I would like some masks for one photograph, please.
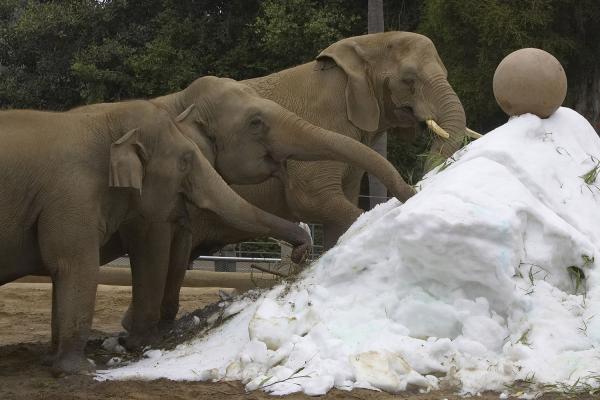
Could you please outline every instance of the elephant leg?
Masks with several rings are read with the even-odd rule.
[[[179,226],[175,232],[171,248],[169,268],[161,308],[161,325],[168,326],[175,320],[179,309],[179,302],[180,290],[184,280],[192,249],[192,235],[190,231],[183,227]]]
[[[96,253],[96,260],[92,260],[90,256],[84,256],[80,259],[66,260],[59,263],[59,270],[55,280],[56,295],[57,331],[58,337],[56,355],[53,364],[53,371],[58,374],[90,370],[91,368],[84,355],[84,349],[91,329],[97,285],[98,262]]]
[[[364,211],[358,207],[358,201],[360,193],[360,187],[361,181],[364,171],[350,165],[342,185],[343,189],[343,197],[337,196],[331,200],[338,205],[337,212],[324,217],[323,221],[324,239],[324,251],[334,247],[338,240],[354,222]]]
[[[324,224],[324,249],[327,250],[335,245],[339,238],[358,217],[363,211],[350,201],[346,195],[345,188],[349,185],[343,185],[343,180],[349,177],[350,172],[344,164],[332,162],[320,162],[313,167],[313,163],[308,163],[310,168],[297,168],[297,164],[289,163],[288,167],[290,171],[290,182],[286,189],[286,199],[293,212],[300,220],[309,222],[320,223]],[[349,192],[356,192],[356,187],[351,187]]]
[[[52,346],[55,347],[55,355],[52,364],[52,370],[55,375],[69,374],[91,370],[91,366],[84,356],[84,350],[91,327],[96,293],[99,266],[98,243],[98,233],[93,231],[88,227],[75,228],[69,225],[66,229],[60,229],[60,225],[50,223],[46,224],[40,223],[40,246],[42,250],[42,256],[52,278],[53,284]]]
[[[129,336],[123,339],[123,344],[128,348],[136,348],[143,345],[152,344],[158,339],[158,323],[160,319],[160,309],[169,263],[170,246],[172,235],[172,223],[147,223],[143,221],[137,221],[124,228],[128,243],[132,274],[132,301],[123,319],[122,324],[129,332]]]
[[[54,282],[52,282],[52,300],[51,323],[51,346],[49,354],[42,357],[42,365],[47,366],[51,366],[53,363],[56,357],[58,347],[58,343],[59,333],[58,326],[57,300],[56,296],[57,290],[56,286]]]
[[[363,211],[352,203],[339,188],[338,190],[329,190],[321,193],[317,196],[312,197],[310,201],[300,203],[296,205],[300,219],[304,221],[319,222],[323,224],[324,234],[324,250],[327,250],[334,246],[339,238],[362,213]]]
[[[344,194],[349,201],[354,205],[358,206],[359,202],[360,191],[362,179],[366,172],[363,171],[350,165],[348,174],[343,181],[342,185]]]
[[[363,211],[352,203],[344,196],[337,195],[331,199],[335,206],[335,211],[326,216],[323,217],[324,245],[324,250],[327,250],[335,246],[338,240],[361,214]]]

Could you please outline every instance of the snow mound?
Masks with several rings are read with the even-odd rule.
[[[399,392],[410,386],[426,390],[452,386],[464,393],[503,389],[518,379],[543,384],[600,385],[600,277],[597,258],[600,245],[600,189],[596,186],[594,172],[600,165],[600,140],[586,120],[571,109],[561,108],[547,120],[528,114],[515,118],[455,154],[453,158],[423,179],[419,193],[402,205],[394,199],[361,216],[333,248],[301,275],[301,279],[290,287],[279,286],[263,294],[256,302],[233,303],[230,314],[237,314],[206,337],[181,345],[173,351],[123,367],[99,372],[99,379],[243,380],[249,390],[260,388],[278,395],[300,391],[310,395],[322,394],[334,387],[350,390],[357,387]]]

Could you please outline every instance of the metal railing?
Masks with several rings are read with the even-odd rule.
[[[286,262],[286,257],[282,255],[282,246],[277,242],[273,240],[254,240],[226,246],[224,249],[214,255],[200,256],[191,262],[187,269],[194,269],[211,271],[232,272],[248,272],[252,271],[251,264],[261,264],[265,265]],[[310,229],[313,240],[313,244],[310,255],[308,260],[311,261],[319,257],[323,252],[322,234],[318,231],[323,227],[318,224],[308,224]],[[113,261],[108,265],[130,267],[129,257],[125,256]]]
[[[254,262],[267,263],[280,262],[283,260],[280,258],[268,258],[246,257],[239,257],[217,256],[200,256],[195,260],[208,261],[223,261],[246,262]]]
[[[195,269],[208,271],[239,272],[247,272],[252,271],[252,264],[266,265],[278,263],[285,263],[289,256],[282,256],[283,247],[277,242],[273,240],[254,240],[226,246],[224,249],[214,255],[206,256],[201,256],[190,262],[189,269]],[[316,224],[308,223],[313,240],[313,244],[308,261],[312,261],[318,258],[324,251],[322,224]],[[113,266],[119,266],[130,267],[129,258],[126,256],[113,261],[109,264]],[[387,201],[390,197],[359,195],[359,198],[378,198],[383,202]],[[289,248],[285,250],[289,252]]]

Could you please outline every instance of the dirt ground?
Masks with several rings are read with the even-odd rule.
[[[59,400],[74,399],[195,399],[273,399],[273,397],[258,391],[246,393],[242,384],[235,382],[214,383],[192,382],[177,382],[165,380],[143,381],[95,382],[91,376],[74,376],[56,379],[51,376],[48,368],[41,365],[41,359],[49,348],[50,332],[51,284],[13,283],[0,287],[0,399],[55,399]],[[130,296],[130,287],[106,286],[100,285],[98,291],[91,341],[99,343],[101,339],[121,331],[120,319],[127,306]],[[375,400],[392,399],[425,400],[460,399],[455,394],[448,392],[438,392],[422,394],[408,392],[397,395],[365,390],[357,390],[350,392],[332,390],[322,399],[356,399]],[[181,313],[187,313],[218,300],[218,289],[208,288],[184,288],[182,292]],[[498,394],[487,393],[478,398],[484,400],[498,399]],[[310,397],[300,394],[284,396],[285,399],[305,399]],[[597,395],[579,395],[577,400],[598,399]],[[542,399],[549,400],[564,397],[548,393]],[[89,357],[94,358],[93,354],[88,353]]]

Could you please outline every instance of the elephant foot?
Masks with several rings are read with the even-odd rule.
[[[133,322],[133,318],[132,313],[133,315],[131,304],[126,311],[121,321],[121,324],[124,329],[128,332],[132,331]]]
[[[159,321],[158,326],[158,330],[161,334],[165,334],[170,332],[175,326],[175,320],[174,318],[172,319],[163,319]]]
[[[119,337],[119,342],[126,350],[131,351],[139,350],[147,346],[153,347],[161,342],[162,336],[156,331],[150,334],[136,334],[130,333],[126,336]]]
[[[71,356],[64,356],[60,358],[55,359],[52,365],[51,372],[54,377],[61,377],[69,375],[82,374],[89,374],[95,370],[95,365],[84,357],[80,356],[73,355]]]
[[[55,352],[51,352],[51,353],[43,355],[41,359],[41,365],[44,366],[48,367],[52,366],[56,359],[56,355]]]
[[[162,324],[163,322],[172,324],[175,320],[179,310],[179,301],[178,296],[174,301],[170,301],[165,299],[161,307],[160,319],[159,324]]]

